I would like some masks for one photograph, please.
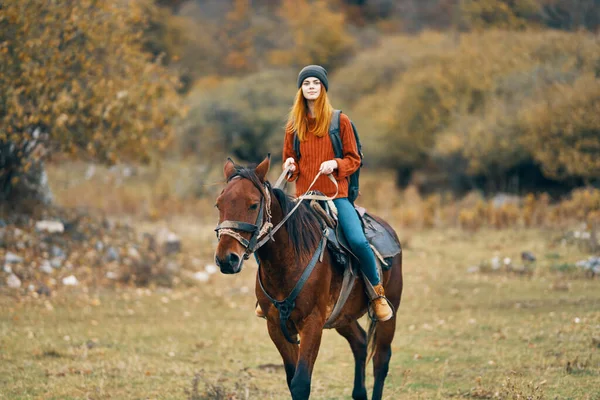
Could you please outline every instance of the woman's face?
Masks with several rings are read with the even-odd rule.
[[[321,92],[322,87],[321,83],[319,79],[314,77],[309,77],[303,81],[302,88],[303,96],[308,100],[316,100],[319,96]]]

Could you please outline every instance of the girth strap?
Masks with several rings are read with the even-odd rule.
[[[344,272],[342,285],[338,299],[336,303],[332,312],[326,322],[323,328],[332,328],[341,312],[346,302],[347,301],[356,281],[356,277],[354,273],[353,268],[352,262],[350,259],[349,263]]]
[[[287,326],[287,322],[295,306],[295,301],[312,272],[321,254],[324,250],[326,241],[326,236],[323,234],[322,238],[311,259],[291,293],[283,300],[279,301],[271,297],[264,288],[260,274],[260,262],[259,264],[258,279],[260,287],[265,295],[277,309],[279,313],[281,329],[287,341],[293,344],[299,344],[299,341],[291,339]]]

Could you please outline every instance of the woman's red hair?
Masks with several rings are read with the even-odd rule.
[[[300,88],[297,93],[288,117],[288,126],[292,126],[292,131],[296,132],[301,142],[305,140],[309,130],[308,123],[308,104],[302,93],[302,88]],[[314,133],[317,137],[321,137],[328,133],[329,127],[331,120],[333,109],[328,98],[325,88],[322,87],[319,97],[315,100],[314,115],[316,123]]]

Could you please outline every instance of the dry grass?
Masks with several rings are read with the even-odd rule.
[[[404,242],[405,292],[399,313],[390,371],[384,395],[386,399],[599,399],[600,279],[590,279],[571,267],[576,261],[587,257],[591,248],[565,237],[565,226],[579,229],[581,220],[589,219],[587,229],[591,228],[600,209],[598,191],[579,191],[560,205],[551,204],[546,196],[528,197],[517,204],[498,208],[474,194],[458,202],[447,195],[422,198],[416,190],[396,191],[391,173],[362,174],[363,204],[391,222]],[[264,322],[253,317],[255,265],[250,261],[243,272],[235,276],[212,275],[209,282],[198,286],[177,285],[172,289],[91,288],[57,292],[50,298],[0,297],[0,398],[89,399],[119,398],[204,399],[289,399],[279,355],[269,339]],[[101,168],[86,180],[87,166],[82,164],[49,168],[51,182],[58,203],[70,207],[86,207],[116,218],[128,218],[138,230],[151,232],[164,225],[181,235],[184,252],[208,262],[214,249],[215,212],[211,203],[222,186],[221,171],[203,171],[178,163],[166,163],[160,168],[140,168],[131,176]],[[322,399],[350,398],[354,362],[347,344],[335,331],[326,331],[313,377],[312,397]],[[527,249],[539,259],[527,275],[500,270],[467,273],[468,268],[496,257],[516,259]],[[366,384],[372,388],[370,365]]]
[[[413,185],[402,191],[397,189],[393,172],[364,170],[361,175],[361,196],[358,202],[399,226],[407,229],[458,228],[474,232],[484,228],[503,229],[521,227],[557,228],[566,229],[585,224],[583,229],[589,231],[600,226],[600,189],[582,188],[574,191],[560,202],[552,202],[547,194],[531,195],[520,198],[509,196],[504,201],[483,198],[479,193],[473,192],[461,199],[456,199],[450,194],[436,194],[423,197]],[[73,163],[50,166],[48,172],[57,203],[66,207],[92,209],[109,215],[140,219],[153,222],[168,220],[179,216],[201,218],[212,223],[214,216],[210,210],[216,197],[224,184],[220,165],[210,168],[178,161],[165,161],[158,165],[147,167],[131,167],[121,166],[110,169],[79,163]],[[274,183],[280,172],[279,165],[274,165],[270,172],[270,180]],[[288,191],[294,192],[291,184]]]
[[[413,233],[405,250],[405,292],[397,323],[390,371],[385,392],[385,399],[493,399],[595,399],[599,398],[600,281],[551,270],[554,261],[572,262],[585,256],[579,247],[555,241],[556,232],[531,230],[482,230],[476,234],[455,230],[432,230]],[[238,276],[212,276],[209,282],[199,287],[170,290],[127,289],[60,292],[50,299],[0,297],[0,398],[21,399],[37,398],[52,399],[154,398],[169,399],[289,399],[279,355],[269,339],[264,321],[253,317],[255,266],[251,263]],[[352,355],[345,341],[333,331],[326,331],[313,377],[313,398],[336,399],[350,398],[353,369]],[[534,251],[539,260],[532,277],[503,274],[466,273],[467,267],[496,255],[517,258],[522,250]],[[372,388],[372,375],[369,370],[367,381]],[[184,245],[195,238],[184,237]]]
[[[49,166],[48,173],[56,203],[67,208],[84,208],[100,212],[108,215],[156,221],[163,220],[172,215],[192,215],[199,219],[213,204],[214,196],[222,187],[222,178],[219,171],[208,171],[201,167],[178,162],[164,162],[159,165],[147,166],[130,166],[122,165],[111,168],[78,162]]]

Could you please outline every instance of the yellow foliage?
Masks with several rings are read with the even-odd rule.
[[[459,226],[463,229],[470,231],[476,231],[482,227],[483,221],[478,215],[479,214],[475,211],[467,209],[460,210],[458,218]]]
[[[452,169],[448,174],[459,173],[497,178],[520,164],[542,159],[540,143],[522,138],[529,131],[538,142],[548,135],[538,134],[549,127],[538,108],[547,108],[559,127],[559,117],[584,135],[589,131],[592,137],[576,146],[584,146],[587,150],[573,150],[565,143],[564,162],[572,162],[577,154],[590,150],[578,169],[568,169],[566,176],[582,176],[582,169],[587,169],[589,176],[599,176],[596,168],[588,159],[600,160],[595,146],[597,111],[592,100],[599,81],[592,82],[597,66],[597,56],[600,52],[600,44],[590,33],[572,33],[552,31],[512,31],[488,30],[483,32],[450,35],[428,32],[415,36],[401,36],[386,38],[378,48],[364,52],[352,63],[336,72],[335,79],[343,84],[333,91],[351,105],[350,112],[361,133],[366,154],[380,165],[401,170],[418,168],[432,162],[445,161]],[[547,90],[555,82],[562,82],[570,91]],[[585,91],[572,84],[577,78],[590,83]],[[575,93],[580,98],[579,106],[567,102],[576,101]],[[523,121],[529,112],[531,127]],[[464,160],[459,164],[452,160]]]
[[[436,226],[439,218],[439,211],[441,207],[441,203],[442,199],[440,194],[435,194],[428,197],[425,201],[423,207],[423,223],[424,227],[429,228]]]
[[[423,200],[414,187],[409,187],[401,195],[402,200],[398,204],[392,214],[391,221],[407,228],[424,228],[457,226],[468,231],[476,231],[485,227],[500,229],[513,229],[520,226],[533,227],[559,227],[563,228],[574,224],[587,223],[588,229],[600,225],[600,189],[588,188],[574,190],[569,197],[552,205],[548,194],[543,193],[537,196],[529,194],[519,202],[514,201],[506,202],[500,205],[495,205],[493,199],[486,200],[478,193],[472,192],[459,201],[447,196],[432,195]]]
[[[146,23],[144,8],[148,5],[144,0],[132,1],[109,0],[100,3],[69,0],[59,2],[38,0],[9,0],[3,2],[0,12],[0,42],[6,51],[0,64],[0,90],[6,99],[0,111],[0,129],[18,134],[17,146],[21,145],[24,133],[31,133],[37,128],[49,136],[48,141],[52,149],[62,149],[107,162],[115,162],[120,158],[144,158],[155,149],[169,142],[172,136],[172,122],[180,113],[176,79],[156,60],[143,51],[141,32]],[[148,146],[140,146],[140,137],[149,137]]]
[[[220,30],[220,42],[227,50],[224,60],[225,71],[220,71],[230,74],[245,74],[255,71],[257,60],[254,48],[254,42],[255,30],[252,24],[251,18],[252,14],[251,3],[246,0],[234,0],[232,9],[226,14],[224,24]]]
[[[283,36],[289,39],[289,43],[281,48],[272,51],[269,56],[270,64],[277,66],[290,66],[299,67],[310,64],[320,64],[329,69],[334,69],[351,56],[354,46],[354,40],[346,30],[345,17],[343,13],[334,11],[330,8],[327,1],[321,0],[310,1],[306,0],[282,0],[279,15],[285,24],[287,32]]]
[[[534,0],[463,0],[460,4],[460,11],[463,22],[467,27],[478,29],[488,28],[492,27],[506,29],[523,29],[531,22],[527,21],[540,11],[540,3]]]
[[[589,73],[579,78],[574,84],[556,84],[546,91],[545,101],[535,105],[530,109],[523,111],[524,125],[524,131],[522,135],[522,141],[547,174],[559,179],[571,176],[586,178],[597,178],[600,174],[600,83],[594,73]]]

